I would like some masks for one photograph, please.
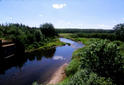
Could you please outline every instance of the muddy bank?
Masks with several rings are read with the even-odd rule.
[[[48,81],[47,85],[52,85],[50,84],[55,85],[57,84],[61,81],[66,77],[65,72],[65,68],[66,68],[68,64],[66,63],[64,64],[59,68],[58,69],[53,75],[49,82]]]

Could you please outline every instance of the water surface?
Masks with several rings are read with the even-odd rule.
[[[35,81],[37,81],[39,83],[44,83],[48,81],[51,77],[53,74],[57,69],[58,68],[65,63],[68,63],[71,59],[72,54],[74,51],[75,50],[84,46],[82,43],[78,43],[74,41],[68,39],[62,38],[60,38],[60,41],[72,44],[69,46],[70,45],[61,46],[54,48],[44,50],[40,50],[33,52],[29,54],[21,55],[20,53],[20,57],[18,56],[16,56],[10,59],[6,60],[1,60],[0,63],[0,85],[30,85]]]

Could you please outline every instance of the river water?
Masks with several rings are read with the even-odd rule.
[[[65,63],[69,63],[69,62],[71,59],[72,54],[75,50],[84,46],[82,43],[78,43],[69,39],[61,38],[60,37],[60,41],[67,43],[69,43],[72,45],[58,46],[59,47],[44,50],[40,50],[33,52],[29,54],[21,55],[21,57],[16,56],[16,57],[6,60],[2,60],[0,63],[0,85],[30,85],[34,82],[37,81],[39,83],[44,83],[48,81],[56,70],[62,65]]]

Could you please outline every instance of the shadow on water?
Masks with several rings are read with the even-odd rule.
[[[28,53],[24,55],[30,60],[34,60],[36,57],[37,60],[41,60],[44,55],[46,59],[47,58],[52,58],[56,50],[56,48],[50,48],[48,49],[43,50],[39,50],[29,53]]]
[[[4,57],[0,58],[0,74],[5,74],[5,71],[10,68],[13,67],[15,67],[20,68],[24,66],[22,65],[26,64],[24,63],[28,61],[26,60],[28,60],[32,61],[36,59],[37,61],[41,61],[43,56],[45,56],[47,58],[52,58],[56,50],[55,48],[48,48],[50,49],[41,50],[33,51],[35,52],[25,54],[24,51],[20,50],[17,51],[19,52],[16,52],[15,56],[11,56],[13,57],[6,59],[2,58]]]
[[[17,47],[16,50],[15,56],[11,57],[12,58],[4,59],[2,56],[0,59],[0,85],[30,85],[33,83],[31,82],[37,81],[39,83],[44,83],[48,81],[56,70],[62,65],[62,64],[67,63],[71,60],[72,53],[75,52],[73,51],[80,47],[83,47],[83,45],[79,43],[77,43],[73,41],[68,39],[60,38],[60,41],[69,43],[72,45],[70,46],[68,45],[56,47],[57,48],[51,48],[43,50],[39,50],[29,53],[25,54],[23,48],[21,49],[19,48],[24,46]]]

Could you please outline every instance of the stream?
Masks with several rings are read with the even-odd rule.
[[[2,61],[0,61],[0,85],[32,85],[33,82],[37,81],[39,83],[43,83],[48,82],[48,81],[52,76],[55,71],[62,65],[65,63],[69,63],[71,59],[72,55],[72,54],[75,50],[84,46],[82,43],[80,43],[73,41],[69,39],[64,38],[60,38],[60,41],[67,43],[70,43],[70,45],[60,46],[57,47],[44,50],[40,50],[33,52],[29,54],[20,55],[22,56],[20,57],[16,56],[13,58],[8,60]]]

